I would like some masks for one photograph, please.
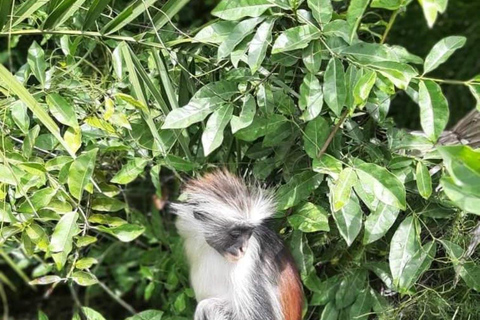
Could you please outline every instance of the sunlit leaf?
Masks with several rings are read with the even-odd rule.
[[[448,123],[449,115],[449,111],[448,102],[443,94],[440,86],[436,82],[429,80],[419,82],[419,95],[420,117],[422,128],[428,137],[432,142],[436,142]]]
[[[221,145],[224,137],[224,130],[225,128],[232,118],[233,110],[233,106],[230,104],[226,104],[218,109],[212,114],[208,120],[204,131],[202,137],[202,144],[204,148],[204,152],[206,156],[208,155],[216,149]]]
[[[463,47],[466,42],[466,38],[461,36],[451,36],[443,39],[436,43],[429,53],[425,59],[424,68],[424,73],[427,73],[437,68],[438,66],[447,61],[450,56],[457,50]]]

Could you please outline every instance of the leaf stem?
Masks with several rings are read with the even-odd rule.
[[[455,85],[467,85],[470,81],[455,80],[445,79],[430,78],[428,77],[418,76],[413,78],[420,80],[428,80],[433,81],[439,83]]]
[[[317,154],[317,157],[320,158],[326,151],[326,150],[333,139],[336,133],[347,117],[347,116],[349,113],[349,109],[347,108],[341,116],[339,120],[335,126],[332,130],[327,138],[327,139],[320,150]]]
[[[381,39],[381,44],[384,44],[388,36],[399,13],[399,9],[397,9],[397,10],[393,12],[392,16],[391,16],[387,26],[383,35]]]

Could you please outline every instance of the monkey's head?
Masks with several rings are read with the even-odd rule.
[[[198,179],[192,180],[187,184],[184,190],[185,202],[173,204],[172,207],[178,216],[177,227],[181,236],[192,241],[204,241],[230,262],[238,261],[246,254],[256,227],[274,213],[274,204],[272,196],[267,192],[256,186],[247,186],[244,181],[226,171],[217,170]]]

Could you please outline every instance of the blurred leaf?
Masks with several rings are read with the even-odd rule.
[[[418,75],[418,72],[414,68],[407,64],[389,61],[370,62],[370,66],[376,70],[381,74],[387,78],[397,87],[404,90],[407,88],[410,82],[413,77]]]
[[[247,19],[240,22],[236,25],[230,34],[220,45],[218,49],[218,53],[217,57],[219,60],[224,58],[231,54],[235,48],[245,37],[253,32],[256,26],[264,20],[264,18],[250,18],[252,19]]]
[[[332,301],[325,306],[322,312],[320,320],[337,320],[338,318],[339,311],[337,310],[334,302]]]
[[[318,117],[313,120],[307,123],[304,134],[303,138],[305,151],[311,158],[315,159],[318,153],[323,146],[330,132],[330,127],[327,122],[323,117]]]
[[[62,279],[61,277],[54,275],[50,275],[48,276],[44,276],[33,280],[28,283],[31,285],[45,285],[49,284],[56,283],[60,282]]]
[[[106,214],[93,214],[88,217],[88,222],[93,223],[103,224],[116,227],[127,223],[127,221],[119,217],[114,216]]]
[[[423,9],[424,15],[427,21],[429,27],[432,28],[437,18],[438,12],[443,13],[446,9],[446,5],[447,7],[448,0],[419,0],[419,2]]]
[[[398,287],[400,279],[403,277],[407,266],[411,261],[413,257],[421,247],[419,241],[419,232],[416,220],[413,216],[408,217],[400,224],[391,240],[389,258],[390,268],[395,287]]]
[[[351,246],[354,241],[358,235],[362,227],[362,211],[356,196],[352,194],[349,200],[339,211],[333,212],[333,216],[336,223],[338,229],[340,233],[346,242],[347,246]]]
[[[18,211],[24,213],[32,213],[35,211],[42,209],[47,206],[55,195],[57,190],[50,187],[46,187],[35,192],[29,197],[29,201],[25,201],[19,204],[17,208]]]
[[[13,28],[26,19],[32,16],[33,13],[35,12],[44,5],[50,1],[48,0],[29,0],[24,2],[19,6],[16,9],[14,13],[14,19],[13,19],[11,27]]]
[[[419,95],[420,117],[422,127],[427,136],[432,142],[436,142],[448,123],[449,115],[449,111],[448,102],[443,94],[440,86],[436,82],[429,80],[419,82]]]
[[[351,319],[366,320],[369,318],[370,311],[372,307],[373,303],[372,297],[371,297],[369,288],[363,288],[359,293],[354,303],[351,308],[350,313]]]
[[[254,119],[256,111],[256,105],[255,100],[251,94],[247,94],[242,100],[242,108],[241,112],[239,116],[233,116],[230,123],[232,131],[232,133],[236,133],[238,131],[251,125]]]
[[[77,269],[81,269],[81,270],[90,268],[92,265],[98,263],[97,259],[89,257],[85,257],[87,258],[82,258],[76,261],[75,266]]]
[[[406,292],[418,279],[423,273],[429,269],[432,262],[435,257],[436,248],[436,244],[433,242],[428,242],[425,246],[420,248],[411,259],[409,263],[405,267],[403,271],[399,280],[398,287],[400,292]]]
[[[90,308],[86,307],[82,307],[81,309],[86,318],[86,320],[105,320],[105,318],[98,312]]]
[[[359,79],[354,88],[353,97],[354,95],[354,101],[355,105],[362,105],[366,102],[375,83],[376,79],[376,73],[372,71],[367,69],[363,75]]]
[[[396,220],[399,213],[399,209],[389,205],[382,203],[380,203],[374,211],[370,213],[365,221],[365,230],[363,242],[365,244],[369,244],[383,237],[386,233],[393,225]]]
[[[328,232],[330,229],[328,223],[328,213],[321,207],[309,202],[296,209],[294,214],[289,216],[288,219],[289,224],[293,226],[294,228],[306,233],[311,232],[324,231]]]
[[[110,34],[120,30],[125,26],[130,23],[136,18],[144,12],[152,5],[155,3],[155,0],[137,0],[124,9],[121,13],[117,15],[114,19],[109,21],[101,30],[102,34]]]
[[[81,147],[82,141],[82,137],[80,128],[73,128],[71,127],[66,130],[64,135],[64,139],[67,144],[72,152],[76,153],[79,149]]]
[[[252,72],[255,73],[260,67],[265,57],[268,47],[272,41],[272,30],[275,22],[275,18],[269,18],[259,26],[252,41],[250,42],[248,50],[248,64]]]
[[[315,19],[319,24],[322,27],[330,21],[332,17],[333,12],[333,8],[330,0],[307,0],[308,7],[312,10],[312,14]]]
[[[319,29],[312,25],[303,25],[301,26],[295,27],[288,29],[280,34],[275,41],[272,50],[272,54],[291,51],[294,50],[306,48],[308,46],[309,42],[315,39],[319,39],[321,34]]]
[[[73,196],[78,200],[81,200],[83,191],[91,178],[94,170],[96,157],[98,149],[93,149],[83,154],[76,158],[70,167],[68,174],[68,185],[70,193]]]
[[[86,0],[60,0],[56,1],[55,5],[49,14],[43,25],[43,29],[53,29],[64,23],[68,19],[78,11],[78,10],[83,4]]]
[[[350,33],[350,39],[349,43],[353,43],[352,42],[356,35],[358,27],[364,14],[365,10],[368,5],[370,1],[368,0],[352,0],[348,8],[347,13],[346,19],[351,28]]]
[[[133,316],[125,319],[126,320],[161,320],[164,313],[162,312],[164,311],[154,310],[147,310],[142,312],[141,312],[136,315]]]
[[[334,113],[336,116],[340,116],[340,114],[345,103],[346,97],[345,72],[341,61],[336,58],[332,58],[329,62],[325,72],[324,79],[324,85],[323,89],[325,101],[329,107]]]
[[[237,23],[232,21],[219,21],[214,23],[210,24],[202,29],[194,36],[193,40],[203,43],[208,43],[221,44],[232,32]]]
[[[465,190],[478,191],[480,186],[480,150],[474,150],[468,146],[455,145],[457,146],[444,146],[438,147],[438,151],[443,159],[445,167],[457,185],[462,187]]]
[[[378,200],[384,203],[398,208],[404,210],[406,206],[406,194],[405,187],[397,177],[384,168],[372,163],[363,163],[355,167],[360,183],[368,189],[373,191],[373,193]]]
[[[305,66],[310,73],[315,74],[320,70],[322,59],[322,43],[318,40],[314,40],[309,43],[308,47],[304,50],[302,50],[302,56],[303,62]]]
[[[371,4],[372,9],[373,8],[381,8],[389,10],[396,10],[400,8],[405,5],[408,1],[402,0],[373,0]]]
[[[164,129],[181,128],[185,128],[194,123],[204,120],[207,116],[226,102],[237,92],[237,87],[235,83],[224,81],[217,81],[209,84],[203,87],[198,91],[195,94],[187,105],[181,108],[172,110],[167,116],[164,124],[162,128]]]
[[[141,226],[127,223],[128,224],[123,224],[119,226],[113,227],[98,226],[94,227],[96,229],[102,232],[104,232],[116,237],[123,242],[129,242],[134,240],[142,234],[145,230],[145,228]]]
[[[336,308],[341,309],[353,304],[361,289],[365,287],[366,277],[367,279],[367,274],[366,270],[362,269],[358,269],[351,274],[344,276],[337,291],[335,295],[335,304]]]
[[[77,242],[76,240],[76,245],[79,247],[83,247],[93,243],[97,241],[97,238],[96,238],[92,236],[81,236],[83,237],[78,237]]]
[[[432,183],[430,174],[427,167],[421,162],[420,161],[417,163],[416,172],[416,177],[417,187],[421,196],[425,199],[429,198],[432,192]]]
[[[245,17],[257,17],[263,14],[268,8],[273,7],[273,4],[266,0],[238,0],[234,1],[226,0],[222,0],[213,10],[211,14],[215,16],[225,20],[238,20]]]
[[[350,199],[351,190],[357,179],[355,172],[352,168],[344,168],[340,173],[337,180],[336,180],[334,185],[331,189],[333,210],[336,211],[340,210]]]
[[[49,320],[48,316],[40,310],[38,310],[38,320]]]
[[[89,8],[85,18],[85,20],[83,24],[82,30],[87,30],[91,28],[95,23],[97,19],[101,16],[101,14],[105,8],[106,8],[110,1],[111,0],[94,0]]]
[[[172,18],[179,13],[182,8],[187,4],[188,4],[189,0],[168,0],[159,10],[153,19],[153,25],[155,26],[155,30],[158,30],[168,23],[171,23]]]
[[[317,79],[315,75],[311,73],[307,73],[304,78],[301,86],[300,87],[300,98],[298,104],[301,110],[306,110],[301,117],[304,121],[309,121],[316,118],[320,113],[322,109],[323,103],[323,90],[319,80]]]
[[[15,123],[18,127],[24,134],[28,134],[29,129],[30,125],[30,119],[27,113],[27,107],[25,103],[21,101],[17,101],[10,105],[12,119],[13,119]]]
[[[208,120],[204,131],[202,137],[202,143],[204,150],[205,156],[207,156],[221,145],[223,140],[224,130],[225,128],[232,118],[233,110],[233,106],[230,104],[226,104],[218,109],[212,114]]]
[[[456,206],[468,212],[480,215],[480,198],[478,194],[478,190],[469,190],[457,185],[451,177],[445,176],[441,178],[440,184],[448,198],[454,202]]]
[[[91,273],[83,271],[74,271],[72,275],[72,280],[76,283],[81,286],[90,286],[98,283],[98,278],[97,280],[96,276]]]
[[[467,39],[462,36],[451,36],[443,39],[436,43],[427,56],[425,60],[424,67],[424,74],[425,74],[437,68],[438,66],[447,61],[450,56],[457,50],[461,48],[465,45]]]
[[[35,41],[34,41],[30,47],[28,51],[27,61],[33,74],[40,83],[42,87],[45,87],[46,77],[46,64],[44,52],[41,46]]]
[[[144,172],[145,166],[149,163],[148,159],[139,158],[135,158],[130,160],[122,167],[120,171],[118,171],[110,181],[111,183],[126,184],[130,183],[137,178],[140,174]]]
[[[111,212],[115,212],[123,209],[127,206],[123,202],[117,199],[105,196],[98,194],[100,195],[95,195],[95,197],[92,201],[91,206],[92,210],[98,211]]]
[[[279,210],[285,210],[297,204],[301,201],[307,198],[313,190],[314,190],[319,186],[323,179],[323,174],[316,174],[308,171],[306,172],[300,173],[294,176],[289,180],[287,184],[283,185],[278,189],[277,196],[278,201],[277,205]]]
[[[78,128],[78,123],[74,108],[74,107],[60,95],[56,93],[52,93],[47,95],[46,99],[49,109],[52,114],[59,122],[63,124],[74,128]]]

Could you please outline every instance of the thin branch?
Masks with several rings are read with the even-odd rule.
[[[414,77],[414,79],[423,80],[428,80],[433,81],[438,83],[456,85],[466,85],[473,82],[470,81],[454,80],[445,79],[429,78],[430,77],[416,76],[418,77]],[[475,83],[474,81],[473,83]]]
[[[98,283],[105,292],[119,304],[132,314],[136,314],[137,313],[134,308],[122,299],[119,297],[104,284],[103,282],[99,281]]]
[[[327,149],[334,137],[336,133],[347,117],[349,111],[350,110],[346,109],[335,126],[330,133],[327,139],[318,153],[317,156],[319,158],[325,153]]]
[[[381,39],[381,44],[384,44],[388,36],[395,21],[399,13],[399,9],[397,9],[397,10],[393,12],[392,16],[391,16],[385,31]]]

